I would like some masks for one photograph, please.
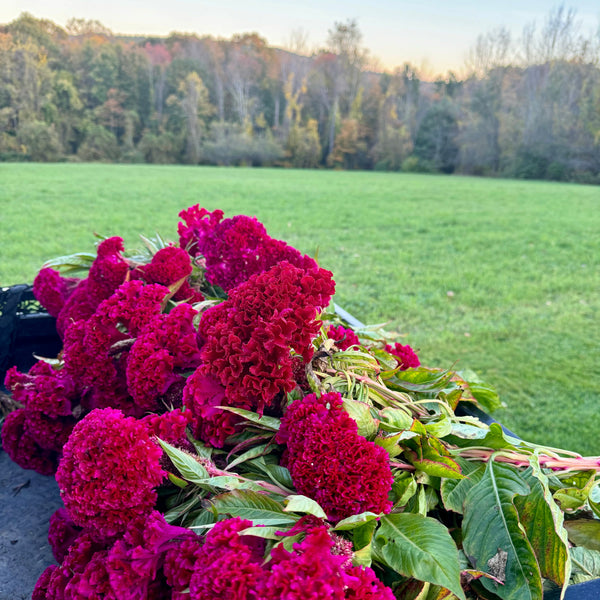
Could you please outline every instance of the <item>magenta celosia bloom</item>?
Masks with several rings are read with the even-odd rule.
[[[412,348],[408,345],[403,345],[399,343],[395,343],[393,346],[388,344],[385,347],[385,351],[396,357],[401,371],[406,370],[409,368],[415,368],[421,365],[418,357]]]
[[[264,540],[253,536],[240,536],[238,532],[253,525],[251,521],[241,519],[237,517],[218,522],[206,536],[203,546],[197,551],[193,574],[190,583],[190,600],[221,600],[225,598],[232,600],[260,600],[256,592],[260,581],[266,577],[267,573],[262,567],[264,548]]]
[[[197,343],[196,331],[193,325],[193,319],[197,313],[189,304],[180,304],[169,313],[156,316],[141,335],[137,338],[129,353],[126,372],[128,389],[137,405],[146,410],[157,410],[159,406],[158,401],[173,384],[183,380],[182,373],[187,370],[194,370],[200,363],[200,353]]]
[[[334,291],[334,284],[330,272],[322,269],[307,272],[283,261],[266,272],[254,276],[231,291],[229,299],[204,313],[200,326],[200,334],[205,343],[202,347],[202,365],[197,379],[189,378],[184,395],[195,412],[202,406],[211,404],[196,389],[202,390],[202,376],[209,376],[225,389],[224,404],[257,411],[261,415],[265,409],[277,415],[280,411],[278,403],[283,393],[291,391],[295,387],[293,350],[307,362],[313,355],[311,340],[318,332],[320,324],[316,317],[319,310],[327,305]],[[202,415],[203,419],[215,419],[219,413],[211,410],[209,415]],[[217,445],[221,446],[225,437],[221,435]],[[227,423],[235,422],[227,416]]]
[[[332,522],[366,511],[379,512],[389,512],[391,504],[388,498],[393,480],[389,464],[389,456],[385,450],[359,435],[357,424],[343,408],[342,396],[335,391],[317,398],[314,393],[291,403],[282,419],[281,426],[276,438],[277,442],[286,444],[287,452],[284,458],[297,491],[317,501],[323,508]]]
[[[360,342],[353,330],[339,326],[330,325],[327,332],[328,337],[336,341],[336,346],[343,351],[347,349],[351,346],[360,344]]]
[[[178,215],[185,221],[179,223],[180,246],[187,249],[193,255],[201,254],[206,259],[206,279],[211,283],[219,286],[227,291],[248,280],[251,276],[265,271],[281,261],[287,261],[304,270],[313,270],[317,268],[316,262],[282,241],[272,239],[267,233],[265,228],[257,219],[241,215],[223,220],[223,211],[217,210],[211,213],[197,205],[183,211]]]
[[[79,321],[88,319],[94,312],[96,308],[96,304],[91,303],[87,291],[89,280],[85,279],[80,281],[76,288],[66,301],[58,316],[56,325],[59,336],[63,339],[68,329],[75,323]]]
[[[121,254],[124,250],[123,239],[119,237],[111,237],[101,242],[98,247],[97,252],[97,256],[92,265],[89,272],[87,291],[91,304],[96,306],[105,299],[109,298],[120,285],[125,282],[129,269],[129,265]]]
[[[166,554],[163,568],[167,582],[172,589],[172,593],[171,600],[190,600],[190,594],[185,592],[189,588],[194,569],[198,552],[202,545],[202,538],[196,536],[182,541],[177,547],[169,549]]]
[[[53,574],[58,568],[57,565],[50,565],[44,570],[38,579],[35,585],[32,593],[31,600],[49,600],[48,591],[48,587]]]
[[[94,410],[76,425],[63,451],[63,455],[56,476],[63,501],[72,519],[77,525],[88,528],[97,539],[111,538],[125,530],[128,523],[136,517],[150,513],[157,499],[155,487],[160,484],[165,474],[158,464],[162,453],[158,446],[152,442],[143,423],[125,416],[118,410],[108,408]]]
[[[65,278],[61,277],[59,272],[50,268],[42,268],[35,278],[33,284],[33,292],[35,297],[48,312],[52,316],[56,318],[64,307],[65,303],[79,282],[81,280],[74,278]]]
[[[344,598],[348,600],[396,600],[393,591],[382,583],[377,577],[374,571],[370,568],[362,566],[354,566],[346,569],[345,574],[346,589]]]
[[[189,540],[197,541],[197,537],[191,530],[167,524],[162,514],[153,510],[149,515],[135,519],[127,527],[122,539],[116,541],[108,553],[106,561],[111,586],[119,600],[142,600],[155,597],[160,598],[171,597],[163,569],[167,553],[171,550],[175,550],[183,543]]]
[[[147,428],[150,437],[158,437],[172,445],[186,449],[190,448],[190,444],[187,439],[186,432],[186,427],[192,423],[193,416],[190,410],[175,409],[162,414],[150,414],[142,418],[141,421]]]
[[[108,550],[101,550],[94,553],[88,562],[84,565],[82,570],[74,573],[65,586],[65,600],[70,599],[76,600],[97,598],[104,600],[124,600],[124,597],[117,595],[113,589],[110,582],[107,562]]]
[[[29,433],[27,429],[27,417],[26,410],[22,408],[7,414],[2,427],[2,446],[13,462],[25,469],[31,469],[42,475],[50,475],[55,472],[58,464],[58,456],[56,452],[42,448]]]
[[[58,563],[62,563],[67,554],[70,547],[82,532],[82,528],[75,525],[70,516],[65,508],[59,508],[50,518],[48,536],[48,541],[52,550],[53,555]]]

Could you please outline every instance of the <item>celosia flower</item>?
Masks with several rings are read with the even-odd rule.
[[[322,506],[331,521],[336,521],[365,511],[388,512],[391,507],[388,496],[393,480],[389,464],[389,456],[385,450],[359,435],[357,424],[343,408],[342,396],[335,391],[317,398],[314,393],[293,402],[283,417],[276,441],[287,445],[287,452],[284,458],[297,491],[314,499]]]
[[[104,300],[110,297],[113,293],[126,279],[129,269],[127,261],[123,258],[121,254],[124,250],[123,241],[121,237],[111,237],[101,242],[98,247],[97,252],[97,256],[92,265],[89,272],[87,290],[91,305],[96,306]]]
[[[241,215],[223,220],[223,211],[217,210],[211,213],[197,205],[179,213],[184,222],[179,224],[180,246],[187,249],[193,255],[201,254],[206,260],[206,280],[228,291],[247,280],[253,275],[263,272],[282,261],[286,261],[304,270],[313,270],[317,268],[315,261],[284,242],[270,238],[262,224],[257,219]]]
[[[44,570],[38,579],[35,585],[32,593],[31,600],[49,600],[48,593],[48,587],[53,574],[58,568],[57,565],[50,565]]]
[[[153,257],[149,264],[138,267],[134,273],[138,272],[146,283],[157,283],[169,287],[179,281],[186,278],[193,272],[190,255],[182,248],[171,246],[159,250]],[[193,289],[186,279],[181,285],[173,297],[174,301],[187,301],[192,303],[202,301],[205,297],[198,291]]]
[[[291,391],[295,388],[293,350],[307,362],[313,355],[311,340],[318,332],[320,324],[316,319],[318,310],[327,305],[335,289],[330,272],[322,269],[307,272],[283,261],[266,272],[254,276],[230,292],[230,299],[204,313],[200,326],[200,335],[205,342],[202,348],[202,365],[197,379],[189,378],[184,395],[196,411],[202,405],[209,404],[201,394],[196,394],[196,389],[203,389],[201,376],[209,376],[220,383],[225,391],[224,405],[255,410],[261,415],[266,408],[278,414],[277,400],[282,393]],[[201,417],[214,420],[218,413],[211,410],[211,414]],[[221,447],[226,436],[221,435],[215,444]]]
[[[163,567],[167,582],[172,588],[171,600],[189,600],[190,596],[186,591],[189,587],[194,570],[198,552],[202,545],[202,540],[198,535],[183,541],[177,546],[168,550],[165,557],[164,567]]]
[[[255,594],[260,581],[267,576],[262,567],[264,548],[264,540],[253,536],[240,536],[239,532],[252,525],[251,521],[241,519],[237,517],[218,522],[206,536],[204,544],[197,552],[194,570],[190,583],[190,600],[221,600],[225,598],[233,600],[257,600],[261,598]]]
[[[399,343],[396,343],[392,346],[388,344],[385,347],[385,351],[396,357],[401,371],[406,370],[409,368],[415,368],[421,365],[418,357],[411,347],[408,345],[403,345]]]
[[[57,470],[58,456],[56,452],[41,448],[27,430],[27,415],[25,409],[17,409],[6,416],[2,428],[2,446],[13,462],[25,469],[31,469],[42,475],[51,475]]]
[[[59,508],[50,518],[48,536],[48,541],[52,550],[53,555],[58,563],[62,563],[67,554],[70,547],[82,532],[82,528],[75,525],[65,508]]]
[[[61,277],[59,272],[50,268],[42,268],[35,278],[33,284],[33,292],[35,297],[48,312],[52,316],[56,318],[59,314],[68,298],[73,291],[80,280],[75,278],[65,278]]]
[[[59,335],[63,340],[66,332],[72,324],[82,320],[88,319],[94,312],[97,305],[91,303],[87,291],[88,283],[87,279],[81,280],[73,292],[66,301],[58,316],[56,326]]]
[[[186,370],[194,370],[200,363],[200,353],[197,343],[196,331],[193,325],[193,319],[197,312],[189,304],[180,304],[168,314],[156,316],[149,324],[143,333],[137,338],[130,351],[127,361],[127,381],[128,389],[137,405],[146,410],[155,410],[159,408],[158,399],[165,394],[171,385],[183,380],[182,373]]]
[[[63,451],[63,456],[56,475],[63,501],[73,520],[77,525],[87,527],[97,539],[110,538],[124,531],[128,523],[136,517],[150,513],[157,499],[155,488],[162,481],[164,474],[158,463],[162,453],[160,448],[150,440],[145,425],[130,417],[126,417],[118,410],[107,408],[94,410],[76,425]]]
[[[343,351],[347,349],[351,346],[360,344],[360,341],[352,329],[348,329],[341,326],[330,325],[327,332],[328,337],[336,341],[336,346]]]

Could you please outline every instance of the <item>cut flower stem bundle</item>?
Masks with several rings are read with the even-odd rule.
[[[177,243],[143,237],[143,251],[126,251],[120,237],[102,238],[96,253],[66,256],[47,262],[34,281],[35,296],[56,320],[63,347],[58,357],[41,358],[27,374],[11,368],[5,382],[20,407],[6,417],[2,429],[3,447],[18,465],[56,477],[64,505],[50,520],[49,541],[58,564],[49,566],[37,582],[32,599],[56,600],[85,598],[203,600],[217,599],[412,600],[474,599],[541,600],[545,591],[600,576],[600,459],[528,443],[474,417],[456,415],[458,403],[470,403],[491,412],[501,404],[495,391],[471,373],[424,366],[410,346],[395,342],[380,326],[352,328],[333,310],[333,274],[282,241],[271,238],[257,219],[193,207],[181,212]]]

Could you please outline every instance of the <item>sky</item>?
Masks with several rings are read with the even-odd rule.
[[[360,0],[297,0],[293,2],[282,0],[108,0],[97,3],[86,0],[0,0],[0,23],[8,23],[26,10],[38,18],[47,18],[62,26],[72,17],[98,20],[115,33],[166,35],[173,31],[228,38],[234,33],[257,32],[273,46],[286,47],[294,31],[301,31],[307,36],[309,49],[324,45],[328,31],[335,23],[355,19],[363,36],[363,44],[378,61],[382,68],[389,69],[407,62],[433,74],[444,73],[451,69],[459,73],[471,48],[479,35],[505,25],[517,39],[525,25],[535,21],[540,28],[549,12],[559,4],[545,0]],[[577,0],[563,5],[574,10],[585,31],[596,30],[600,21],[600,3],[596,0]]]

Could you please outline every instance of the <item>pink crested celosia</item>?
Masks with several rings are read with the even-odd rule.
[[[126,372],[128,389],[137,405],[146,410],[155,410],[159,408],[158,401],[173,384],[183,380],[183,372],[194,370],[200,363],[200,354],[193,320],[197,312],[188,304],[180,304],[167,314],[157,315],[149,324],[142,334],[138,336],[129,353]]]
[[[290,472],[295,487],[299,493],[309,496],[321,505],[331,521],[335,521],[367,511],[378,513],[389,512],[392,503],[387,499],[393,480],[389,464],[389,457],[386,451],[358,434],[358,426],[344,409],[341,395],[334,391],[318,398],[314,393],[292,403],[284,414],[276,441],[287,445],[284,461]]]
[[[229,299],[204,313],[200,325],[200,334],[204,342],[202,349],[202,364],[196,377],[188,379],[183,399],[197,412],[203,405],[211,407],[202,415],[203,421],[218,419],[219,409],[213,409],[209,399],[215,395],[212,391],[207,395],[202,393],[207,381],[202,377],[210,377],[210,384],[217,381],[224,390],[224,405],[254,410],[261,414],[266,410],[276,414],[281,411],[277,403],[283,393],[292,391],[295,387],[293,350],[307,362],[313,356],[312,339],[318,332],[320,324],[317,318],[318,311],[327,305],[334,291],[334,284],[330,272],[322,269],[306,271],[283,261],[266,272],[254,276],[231,291]],[[222,434],[219,440],[211,439],[217,446],[222,446],[227,435]]]
[[[190,596],[187,591],[190,585],[198,553],[202,545],[202,540],[198,535],[184,540],[177,546],[168,550],[166,554],[163,569],[168,584],[172,590],[171,600],[189,600]]]
[[[95,409],[76,425],[64,449],[56,477],[64,504],[75,524],[87,528],[96,539],[109,539],[123,532],[131,520],[150,513],[156,503],[157,495],[155,487],[161,483],[165,474],[159,464],[162,451],[150,438],[144,424],[130,417],[125,417],[118,409]]]
[[[57,565],[50,565],[44,570],[38,579],[35,585],[32,593],[31,600],[49,600],[48,591],[48,587],[52,578],[54,572],[59,569]]]
[[[282,241],[271,238],[262,224],[255,218],[241,215],[223,220],[223,212],[219,210],[210,212],[196,205],[179,213],[183,221],[179,223],[180,246],[187,249],[193,255],[201,254],[206,260],[206,278],[208,282],[221,287],[227,291],[237,286],[256,274],[266,271],[279,262],[286,261],[304,270],[312,270],[317,268],[316,262]]]
[[[66,556],[70,547],[82,532],[82,528],[75,525],[65,508],[59,508],[50,518],[48,536],[48,541],[52,550],[53,555],[58,563],[62,563]]]
[[[104,240],[99,245],[97,251],[97,256],[90,268],[88,279],[87,292],[91,304],[96,306],[105,299],[109,298],[120,285],[125,282],[129,271],[129,265],[121,253],[124,251],[123,238],[115,236]]]
[[[162,414],[148,414],[140,420],[147,428],[148,433],[152,437],[157,437],[175,446],[186,449],[190,448],[186,433],[186,428],[193,421],[193,416],[190,410],[174,409]]]
[[[359,345],[360,341],[352,329],[344,328],[342,325],[338,326],[330,325],[327,332],[328,338],[336,341],[336,346],[343,351],[354,345]]]
[[[192,287],[187,279],[193,270],[190,256],[183,248],[168,246],[159,250],[153,257],[150,263],[139,267],[133,272],[135,276],[139,275],[146,283],[157,283],[169,287],[176,283],[181,282],[180,286],[173,297],[173,301],[201,302],[204,298],[203,294]]]
[[[260,581],[266,577],[267,573],[262,567],[265,542],[261,538],[238,534],[243,530],[251,526],[253,522],[237,517],[218,522],[205,537],[204,543],[195,554],[196,558],[190,582],[190,600],[221,600],[225,598],[233,600],[261,600],[256,592]]]
[[[171,592],[163,569],[168,551],[177,551],[181,544],[190,540],[197,541],[198,537],[191,530],[167,524],[162,514],[153,510],[149,515],[135,519],[128,526],[122,538],[116,541],[108,553],[106,560],[106,566],[112,589],[119,600],[136,600],[171,597]]]
[[[421,365],[418,357],[412,348],[408,345],[403,345],[399,343],[395,343],[394,345],[386,344],[385,351],[396,357],[399,366],[401,371],[407,370],[409,368],[415,368]]]
[[[42,475],[50,475],[55,472],[58,464],[58,454],[54,451],[42,448],[27,430],[28,419],[25,408],[21,408],[9,413],[6,417],[2,426],[2,447],[7,453],[11,460],[24,469],[31,469]]]
[[[33,292],[35,297],[48,312],[52,316],[56,318],[63,308],[68,298],[76,287],[80,280],[75,278],[63,278],[58,271],[47,267],[41,269],[34,279],[33,286]]]

